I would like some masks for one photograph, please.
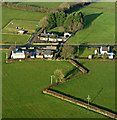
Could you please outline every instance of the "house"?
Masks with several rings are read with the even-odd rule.
[[[47,46],[41,49],[50,50],[52,50],[55,51],[53,50],[57,51],[57,46]]]
[[[43,52],[44,58],[51,58],[52,60],[53,56],[53,51],[47,50]]]
[[[35,58],[35,53],[36,52],[32,51],[30,53],[30,58]]]
[[[100,52],[103,56],[106,52],[108,54],[109,51],[110,53],[110,46],[106,47],[102,47],[101,45]]]
[[[37,48],[36,53],[36,58],[43,58],[44,57],[43,52],[43,50],[38,50]]]
[[[88,59],[92,59],[92,55],[90,55],[89,54]]]
[[[20,58],[21,60],[21,58],[25,58],[25,54],[24,51],[12,51],[11,59],[16,59]]]

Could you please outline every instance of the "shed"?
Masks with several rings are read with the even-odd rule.
[[[22,30],[18,30],[18,34],[23,35],[25,31]]]

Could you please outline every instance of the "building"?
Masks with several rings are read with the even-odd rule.
[[[106,52],[107,55],[109,51],[110,53],[110,46],[106,47],[102,47],[101,45],[100,52],[103,56]]]
[[[36,58],[44,58],[43,51],[44,50],[36,50]]]
[[[44,54],[44,58],[51,58],[52,60],[53,56],[53,51],[46,50],[45,52],[44,50],[43,56]]]
[[[68,33],[64,33],[64,36],[58,36],[57,34],[53,33],[49,32],[51,33],[47,32],[43,32],[45,33],[41,33],[38,37],[40,40],[44,41],[57,42],[67,41],[69,38],[70,36],[71,38],[71,34],[67,32]]]
[[[24,51],[12,51],[11,59],[20,59],[18,58],[22,59],[20,58],[25,58],[25,54]]]
[[[18,30],[18,34],[22,35],[26,32],[22,30]]]

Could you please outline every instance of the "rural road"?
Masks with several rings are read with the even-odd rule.
[[[94,48],[92,47],[98,48],[102,46],[109,46],[107,45],[70,45],[68,46],[75,47],[85,47]],[[47,45],[31,45],[31,42],[27,43],[29,44],[23,45],[16,45],[16,47],[29,47],[27,48],[31,47],[35,47],[45,46]],[[0,45],[0,48],[8,48],[12,45]],[[108,45],[111,47],[117,47],[117,45]],[[64,45],[58,45],[61,46],[66,46]],[[49,45],[47,46],[52,46],[50,45]],[[54,46],[54,45],[53,44],[53,46]]]

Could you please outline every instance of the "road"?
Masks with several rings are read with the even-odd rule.
[[[46,45],[31,45],[32,42],[34,38],[37,34],[36,33],[34,34],[30,34],[33,35],[33,36],[29,42],[30,43],[28,43],[25,45],[16,45],[16,48],[21,47],[27,47],[27,48],[31,47],[35,47],[46,46]],[[98,48],[102,46],[109,46],[107,45],[70,45],[68,46],[75,47],[86,47],[95,48],[93,47]],[[0,48],[8,48],[12,45],[0,45]],[[117,45],[108,45],[111,47],[117,47]],[[64,45],[59,44],[58,46],[60,47],[61,46],[66,46]],[[52,45],[47,45],[49,46],[50,46]],[[53,44],[53,46],[54,46],[54,45]]]

